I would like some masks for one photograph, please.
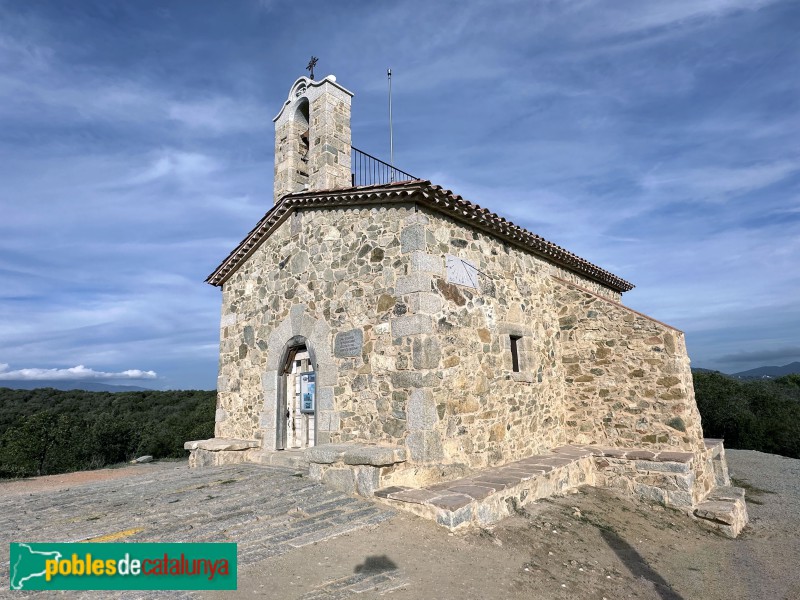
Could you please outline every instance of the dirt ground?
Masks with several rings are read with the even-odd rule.
[[[38,492],[52,492],[92,483],[133,477],[151,472],[155,469],[161,469],[168,468],[172,461],[159,461],[152,464],[120,465],[116,467],[85,471],[5,481],[2,482],[2,494],[7,496],[16,495],[34,494]]]
[[[623,498],[608,490],[590,489],[538,504],[488,530],[453,535],[427,521],[404,514],[373,528],[360,530],[254,565],[240,572],[237,596],[271,598],[336,598],[353,596],[335,591],[349,577],[366,569],[384,570],[396,577],[396,589],[359,593],[357,597],[456,599],[518,598],[611,600],[629,598],[672,600],[800,600],[800,461],[751,451],[728,451],[730,469],[741,485],[748,486],[750,525],[736,541],[702,529],[685,514]],[[227,597],[208,594],[208,598]]]
[[[437,599],[531,598],[554,599],[758,600],[800,600],[800,461],[751,451],[727,451],[729,466],[739,485],[747,487],[750,525],[736,541],[702,529],[685,514],[621,497],[612,491],[587,488],[570,495],[538,503],[491,529],[452,534],[428,521],[403,513],[382,523],[290,551],[239,569],[238,592],[203,593],[200,598],[256,598],[331,600],[340,598]],[[3,494],[31,493],[85,485],[108,478],[139,477],[147,465],[4,483]],[[167,462],[162,468],[175,468]]]

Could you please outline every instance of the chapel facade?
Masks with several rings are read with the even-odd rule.
[[[621,297],[633,284],[447,190],[378,162],[356,172],[365,158],[351,145],[350,118],[352,93],[330,76],[318,81],[300,77],[275,119],[274,205],[206,281],[222,291],[218,401],[214,439],[187,443],[193,466],[242,461],[274,462],[293,453],[309,464],[311,476],[369,497],[381,489],[432,486],[548,453],[555,448],[604,449],[589,456],[582,481],[616,487],[674,507],[697,507],[716,487],[729,484],[721,443],[704,442],[683,332],[622,305]],[[384,168],[388,178],[359,185],[360,177]]]

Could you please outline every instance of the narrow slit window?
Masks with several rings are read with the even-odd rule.
[[[521,336],[510,335],[510,345],[512,360],[512,372],[520,372],[519,359],[518,340],[520,340]]]

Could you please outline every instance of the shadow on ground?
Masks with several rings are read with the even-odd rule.
[[[356,573],[376,573],[395,570],[399,567],[386,555],[382,555],[380,556],[367,556],[363,564],[356,565],[354,572]]]
[[[608,529],[601,529],[600,534],[603,539],[627,568],[635,577],[647,580],[654,584],[656,591],[663,600],[685,600],[682,596],[676,593],[671,586],[659,573],[655,571],[639,553],[619,535]]]

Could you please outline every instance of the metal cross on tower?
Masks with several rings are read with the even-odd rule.
[[[306,68],[306,70],[310,70],[310,77],[313,81],[314,79],[314,68],[318,62],[318,58],[312,55],[312,56]]]

